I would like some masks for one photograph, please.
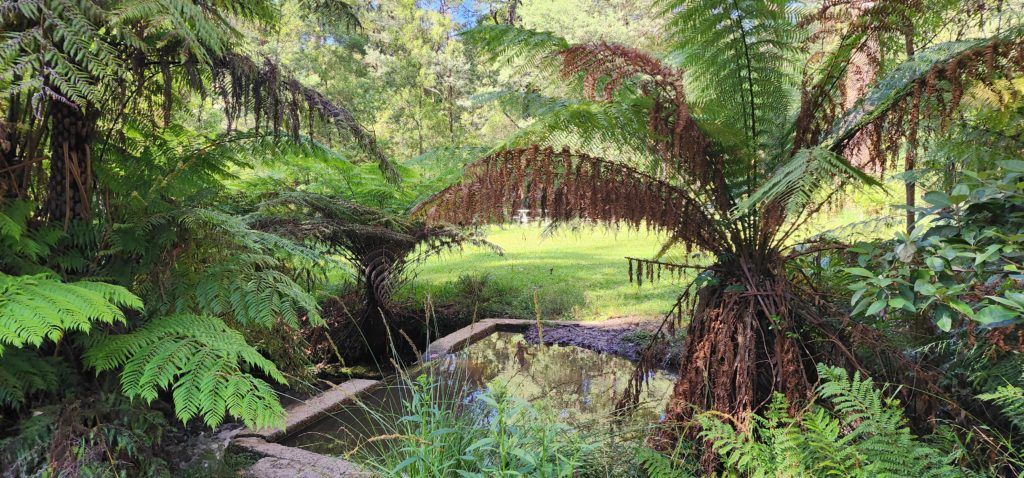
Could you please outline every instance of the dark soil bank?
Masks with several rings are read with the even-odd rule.
[[[583,348],[597,352],[619,356],[636,362],[649,346],[653,336],[659,325],[657,321],[646,321],[642,322],[613,320],[603,324],[588,324],[588,326],[568,325],[542,326],[539,334],[537,325],[531,326],[524,334],[526,341],[532,344],[538,343],[541,335],[545,344],[569,345]],[[678,357],[678,348],[662,342],[654,346],[655,362],[660,368],[673,373],[677,371],[676,357]]]

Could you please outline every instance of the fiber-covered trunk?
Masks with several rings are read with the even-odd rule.
[[[66,225],[72,220],[86,218],[91,215],[90,195],[94,181],[91,160],[90,144],[95,124],[95,116],[87,113],[80,107],[63,101],[53,100],[50,104],[51,141],[50,167],[46,200],[43,211],[52,220]]]
[[[666,422],[671,425],[653,438],[653,445],[663,449],[672,447],[684,432],[690,439],[695,438],[695,427],[681,428],[675,425],[693,425],[691,420],[698,412],[713,411],[730,416],[739,424],[745,423],[749,416],[768,403],[773,392],[783,393],[795,404],[807,398],[814,381],[814,363],[801,339],[801,332],[787,303],[787,282],[783,279],[763,275],[740,281],[732,281],[704,287],[698,293],[693,315],[686,331],[678,378],[666,409]],[[701,462],[707,472],[712,472],[718,464],[711,447],[705,447]]]

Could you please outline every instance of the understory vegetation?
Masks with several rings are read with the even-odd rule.
[[[1024,3],[1018,0],[473,0],[215,0],[0,0],[0,477],[236,476],[261,458],[223,447],[241,428],[270,429],[285,424],[286,407],[351,378],[396,376],[412,390],[393,426],[342,456],[381,476],[426,477],[514,476],[1019,477],[1024,470]],[[520,396],[505,380],[489,382],[471,404],[437,395],[441,379],[417,372],[424,344],[471,323],[494,317],[522,319],[543,328],[548,320],[648,319],[626,338],[639,353],[631,376],[615,382],[616,413],[584,425]],[[675,382],[658,419],[624,425],[666,357]]]

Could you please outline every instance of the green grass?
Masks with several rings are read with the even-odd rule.
[[[525,318],[535,317],[534,294],[545,319],[599,320],[623,316],[659,316],[668,311],[684,285],[682,281],[666,279],[652,285],[645,283],[641,288],[628,282],[626,256],[648,258],[655,255],[665,236],[623,228],[587,227],[575,231],[563,229],[552,235],[544,235],[540,226],[509,225],[488,229],[486,238],[504,249],[504,257],[479,249],[468,249],[461,254],[450,254],[433,258],[422,264],[411,290],[421,300],[427,293],[439,303],[464,293],[466,283],[475,281],[460,276],[468,275],[488,288],[490,307],[481,307],[480,315],[496,313]]]

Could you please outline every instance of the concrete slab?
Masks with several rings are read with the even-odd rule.
[[[246,429],[239,433],[238,437],[258,437],[270,442],[278,441],[288,434],[299,431],[324,416],[339,409],[360,395],[383,384],[379,380],[351,379],[302,402],[297,403],[287,408],[286,424],[283,428],[256,430]]]
[[[424,354],[424,361],[429,361],[444,355],[456,352],[496,331],[525,331],[533,322],[525,320],[513,319],[484,319],[462,328],[431,343]]]
[[[243,437],[232,440],[232,446],[263,457],[254,465],[243,472],[243,476],[251,478],[370,478],[371,474],[363,470],[353,463],[340,459],[311,452],[301,449],[268,442],[258,437]]]

